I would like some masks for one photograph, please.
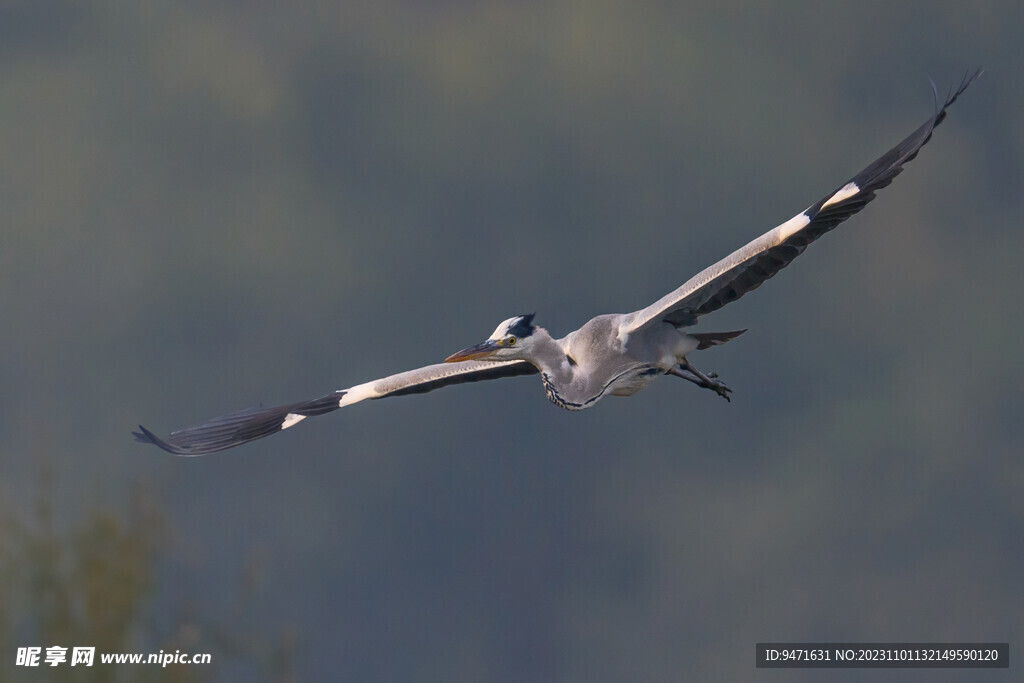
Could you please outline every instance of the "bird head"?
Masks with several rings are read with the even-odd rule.
[[[485,341],[457,352],[446,358],[444,362],[458,362],[472,360],[485,360],[500,361],[522,359],[527,357],[529,348],[533,340],[533,335],[537,328],[532,323],[534,314],[530,314],[513,316],[499,324],[489,338]]]

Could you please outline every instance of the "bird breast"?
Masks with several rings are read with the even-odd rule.
[[[642,390],[651,382],[664,372],[661,368],[648,366],[639,368],[626,374],[615,380],[605,393],[614,396],[630,396]]]

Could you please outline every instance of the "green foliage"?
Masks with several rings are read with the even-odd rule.
[[[154,613],[158,575],[175,538],[165,515],[149,488],[138,486],[126,510],[100,505],[79,511],[67,528],[55,519],[52,476],[46,472],[36,492],[31,514],[17,514],[6,508],[0,515],[0,671],[10,680],[150,681],[157,683],[215,681],[226,666],[249,670],[268,680],[289,681],[295,636],[265,635],[231,613],[229,621],[199,609],[194,615]],[[67,662],[54,668],[19,669],[13,665],[17,647],[55,645],[71,648],[77,646],[96,647],[94,666],[72,668]],[[103,665],[99,653],[176,652],[210,652],[212,664],[130,665]],[[245,567],[237,600],[241,610],[252,597],[254,567]]]

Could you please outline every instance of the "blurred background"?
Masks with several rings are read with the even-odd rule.
[[[0,678],[40,681],[72,671],[14,668],[17,646],[94,645],[100,650],[212,652],[210,667],[93,667],[94,680],[608,681],[821,680],[823,672],[755,670],[756,641],[1008,641],[1018,662],[1024,637],[1024,364],[1021,343],[1024,6],[1017,3],[475,2],[41,2],[0,1],[0,633]],[[629,400],[609,399],[578,415],[554,408],[534,376],[358,405],[257,443],[206,458],[180,459],[130,440],[139,421],[160,434],[239,408],[295,401],[436,361],[487,336],[500,320],[525,311],[559,337],[598,313],[634,311],[834,189],[932,115],[931,77],[942,95],[978,64],[986,67],[915,162],[873,204],[755,293],[703,321],[701,330],[751,329],[744,337],[693,359],[735,389],[732,404],[669,377]],[[879,671],[870,680],[971,681],[970,671]]]

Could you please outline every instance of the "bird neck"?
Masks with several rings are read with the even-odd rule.
[[[532,342],[530,346],[528,360],[549,378],[561,382],[568,382],[574,374],[574,366],[570,361],[561,344],[550,336],[545,328],[537,328],[531,338]]]

